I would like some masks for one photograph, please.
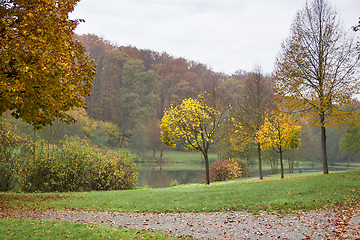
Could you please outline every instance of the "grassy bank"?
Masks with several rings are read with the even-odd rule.
[[[327,175],[300,176],[281,180],[276,178],[261,181],[237,182],[226,184],[213,184],[209,186],[201,185],[188,185],[171,188],[155,189],[140,189],[124,191],[96,192],[70,193],[41,193],[35,194],[13,193],[4,193],[0,194],[2,205],[15,207],[26,208],[87,210],[106,211],[145,212],[191,212],[237,210],[260,211],[258,210],[279,211],[308,210],[336,204],[343,204],[360,199],[360,171],[332,173]]]
[[[156,231],[143,231],[121,228],[115,228],[103,226],[79,224],[66,222],[46,221],[15,220],[7,219],[0,219],[0,236],[2,240],[13,239],[35,240],[44,239],[62,240],[63,239],[170,239],[191,239],[189,238],[177,238],[169,236],[168,234]]]

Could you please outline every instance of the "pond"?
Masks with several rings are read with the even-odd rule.
[[[176,180],[180,184],[199,183],[203,183],[204,169],[200,170],[163,170],[148,168],[142,168],[139,172],[138,184],[137,185],[142,187],[147,186],[153,188],[158,188],[171,187],[171,180]],[[329,171],[335,171],[354,170],[350,167],[336,166],[329,166]],[[317,171],[321,172],[323,170],[320,168],[305,168],[300,170],[303,172],[310,172]],[[265,176],[273,174],[272,170],[264,170],[263,175]],[[259,174],[257,169],[253,169],[252,177],[258,177]],[[300,172],[298,168],[293,172]]]
[[[164,152],[163,158],[161,164],[158,162],[154,162],[151,158],[144,158],[144,161],[136,162],[139,172],[138,182],[137,186],[143,187],[146,186],[153,188],[160,188],[167,187],[171,186],[171,181],[176,180],[180,184],[199,183],[203,183],[203,176],[205,169],[205,164],[201,154],[197,152],[187,152],[173,151]],[[209,163],[211,164],[217,160],[217,154],[209,154]]]

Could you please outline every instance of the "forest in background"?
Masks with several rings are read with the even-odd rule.
[[[150,50],[138,49],[133,46],[120,46],[93,34],[75,36],[81,40],[90,56],[96,63],[96,76],[92,81],[93,86],[90,96],[86,97],[87,110],[74,110],[71,115],[77,120],[76,124],[67,125],[56,121],[54,126],[44,128],[37,136],[51,142],[58,143],[66,136],[79,136],[102,148],[126,148],[139,156],[138,160],[148,152],[156,153],[169,149],[161,142],[159,124],[165,110],[172,104],[176,105],[186,98],[196,98],[199,94],[208,93],[225,103],[231,105],[235,116],[242,122],[252,126],[252,114],[256,109],[256,105],[271,106],[272,88],[272,82],[271,77],[262,73],[258,66],[251,72],[239,70],[230,76],[216,72],[204,64],[181,58],[174,57],[165,52],[161,53]],[[301,147],[297,150],[290,150],[285,153],[288,168],[295,168],[301,160],[317,164],[321,162],[321,152],[319,128],[313,127],[302,120]],[[340,141],[344,134],[343,129],[334,129],[330,128],[328,132],[328,150],[329,164],[333,165],[340,162],[348,163],[358,160],[358,156],[353,153],[345,153],[340,148]],[[211,151],[217,153],[220,159],[239,158],[247,159],[251,165],[255,165],[256,151],[255,143],[233,150],[226,141],[214,146]],[[264,151],[262,160],[274,169],[278,168],[278,155],[272,151]],[[13,119],[9,120],[17,124],[21,131],[33,136],[32,127]],[[262,95],[259,103],[252,90],[256,91],[257,87],[261,87]],[[250,126],[244,131],[252,131]],[[177,150],[183,150],[182,146],[178,146]]]

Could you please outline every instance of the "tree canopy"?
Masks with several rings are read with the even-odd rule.
[[[209,174],[209,169],[208,154],[209,148],[216,138],[216,133],[224,119],[223,120],[224,111],[206,105],[204,100],[201,96],[199,99],[185,98],[179,106],[173,106],[166,110],[162,119],[160,127],[162,132],[161,137],[163,142],[171,147],[175,147],[177,142],[182,143],[186,149],[201,151],[204,157],[206,168],[206,180],[208,185],[210,183]]]
[[[79,41],[73,40],[74,35],[73,31],[81,20],[72,20],[68,19],[68,13],[72,11],[79,0],[39,0],[35,1],[23,0],[0,0],[0,7],[0,112],[11,110],[14,117],[19,118],[37,128],[52,124],[54,117],[66,122],[71,122],[75,120],[66,112],[72,108],[85,106],[84,96],[89,95],[92,86],[91,81],[95,74],[94,64]]]

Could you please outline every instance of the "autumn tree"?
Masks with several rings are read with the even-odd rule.
[[[341,110],[343,106],[352,104],[354,95],[358,93],[360,85],[358,66],[359,59],[356,50],[356,43],[355,39],[344,32],[337,13],[335,9],[324,0],[315,0],[310,3],[307,3],[303,9],[298,12],[292,25],[289,38],[284,41],[282,45],[282,49],[275,63],[274,80],[274,85],[277,96],[287,102],[287,107],[291,110],[296,110],[308,119],[314,125],[319,125],[321,129],[322,155],[323,169],[324,174],[328,174],[328,169],[326,145],[326,128],[330,126],[338,126],[351,116],[351,112]]]
[[[187,149],[200,151],[204,157],[206,170],[206,184],[210,184],[209,165],[208,153],[210,145],[214,143],[219,138],[216,134],[224,120],[224,116],[225,110],[219,107],[217,108],[208,106],[205,102],[203,97],[200,96],[199,99],[194,99],[190,98],[184,99],[180,105],[171,107],[167,110],[165,112],[160,125],[162,131],[161,134],[162,141],[168,146],[175,147],[178,142],[182,144]]]
[[[273,110],[270,116],[266,117],[264,123],[259,130],[256,137],[257,141],[260,145],[262,150],[272,149],[276,152],[279,153],[281,170],[281,178],[284,178],[283,153],[288,149],[298,148],[300,145],[300,140],[298,137],[301,133],[301,127],[296,121],[291,118],[291,115],[277,110],[277,111]]]
[[[162,58],[160,62],[154,65],[154,69],[159,77],[159,85],[160,85],[158,94],[160,102],[160,106],[158,108],[158,115],[159,119],[163,117],[163,114],[166,108],[169,107],[171,102],[177,102],[185,98],[192,97],[188,95],[193,92],[194,86],[193,87],[195,74],[189,71],[187,61],[183,58],[177,58],[175,59],[164,52],[161,56]]]
[[[114,48],[113,44],[109,41],[105,39],[94,34],[87,34],[79,35],[75,34],[73,38],[80,40],[86,49],[86,50],[90,55],[92,59],[94,59],[98,67],[99,63],[104,56],[104,53]],[[99,67],[98,70],[100,70]]]
[[[236,146],[241,148],[248,147],[252,144],[255,144],[257,153],[260,179],[263,179],[262,166],[261,144],[256,141],[256,134],[262,125],[264,121],[266,113],[272,108],[273,102],[273,93],[271,79],[262,74],[260,67],[256,67],[252,72],[246,74],[243,78],[243,84],[240,96],[233,104],[235,110],[233,114],[235,119],[240,122],[242,129],[237,133],[234,131],[232,132],[239,136],[234,136],[232,139],[236,141]]]
[[[91,89],[91,80],[95,73],[93,64],[86,53],[85,49],[79,41],[73,40],[74,30],[81,20],[69,20],[68,15],[74,8],[78,0],[41,0],[37,1],[19,0],[0,0],[0,7],[0,113],[10,109],[14,117],[19,118],[37,128],[52,124],[54,117],[66,122],[71,122],[75,120],[66,112],[75,107],[84,107],[85,103],[83,97],[89,94]]]

